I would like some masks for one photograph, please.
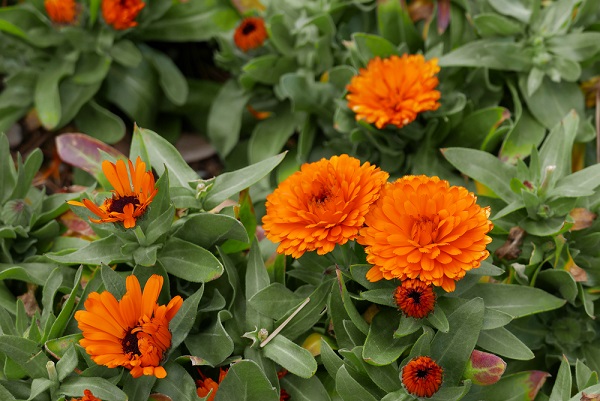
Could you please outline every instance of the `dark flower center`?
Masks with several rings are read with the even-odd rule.
[[[242,29],[242,33],[245,35],[248,35],[256,30],[256,26],[252,22],[248,22]]]
[[[138,341],[137,334],[132,332],[130,329],[127,334],[125,336],[122,341],[122,345],[123,351],[126,355],[127,354],[131,352],[134,355],[139,355],[140,351],[138,345]]]
[[[123,213],[123,210],[126,205],[131,204],[136,205],[140,205],[139,199],[135,196],[123,196],[125,197],[113,198],[108,210],[110,212],[114,212]]]
[[[422,295],[420,291],[414,289],[410,289],[407,295],[408,298],[412,299],[415,304],[420,304],[421,300],[421,295]]]
[[[421,369],[418,369],[416,373],[417,378],[422,379],[426,379],[429,374],[429,370],[431,369],[425,368]]]

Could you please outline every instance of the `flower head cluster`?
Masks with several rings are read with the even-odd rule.
[[[440,69],[437,64],[437,58],[426,61],[422,55],[405,55],[399,57],[394,55],[389,58],[383,59],[377,57],[371,60],[365,69],[360,69],[359,74],[353,78],[347,88],[349,93],[347,96],[348,106],[356,115],[356,120],[364,120],[370,123],[374,123],[380,129],[389,124],[394,125],[400,128],[415,120],[418,114],[423,111],[436,110],[439,106],[440,92],[435,89],[438,84],[438,79],[435,75]]]
[[[44,0],[44,6],[49,18],[55,23],[60,24],[69,24],[73,23],[76,17],[77,13],[77,5],[75,0]]]
[[[234,32],[234,42],[239,49],[245,52],[262,46],[268,36],[265,25],[264,20],[258,17],[247,17],[242,20]]]
[[[144,0],[102,0],[102,14],[104,19],[107,24],[112,26],[115,30],[125,30],[134,27],[138,24],[135,20],[137,16],[145,6]]]
[[[450,186],[448,182],[435,177],[419,176],[405,176],[392,183],[388,183],[382,190],[380,197],[372,207],[365,221],[366,226],[360,232],[359,243],[366,246],[367,260],[373,266],[367,274],[367,279],[374,281],[397,278],[401,280],[418,279],[424,283],[442,287],[449,292],[455,290],[455,281],[460,280],[468,270],[479,267],[482,260],[490,256],[486,246],[492,239],[486,235],[494,226],[488,219],[490,212],[489,206],[484,208],[477,205],[475,195],[462,186]]]
[[[263,227],[269,240],[280,243],[276,251],[298,258],[307,251],[315,250],[321,255],[332,251],[337,243],[341,245],[355,238],[365,221],[365,217],[371,204],[377,200],[381,188],[388,178],[388,174],[368,163],[360,164],[359,160],[346,155],[341,155],[302,166],[300,171],[293,174],[283,181],[274,192],[267,197],[266,214],[263,219]]]
[[[171,347],[171,335],[169,324],[183,303],[181,296],[176,296],[166,305],[158,305],[157,300],[163,285],[163,276],[153,275],[147,280],[143,293],[136,275],[129,275],[126,280],[126,293],[119,302],[108,290],[101,293],[92,292],[85,302],[85,310],[76,311],[75,316],[84,338],[80,340],[80,344],[97,364],[113,368],[120,366],[130,369],[132,376],[136,378],[145,375],[152,375],[163,379],[167,374],[164,367],[160,366],[166,351]]]
[[[84,206],[99,217],[99,219],[90,219],[93,223],[123,222],[125,228],[135,227],[137,218],[142,216],[158,191],[155,185],[155,180],[152,172],[147,172],[145,164],[138,156],[135,167],[128,159],[129,175],[124,160],[118,160],[116,164],[105,160],[102,164],[102,168],[105,175],[114,188],[112,198],[106,199],[102,205],[98,206],[88,199],[83,199],[82,202],[70,201],[68,203],[75,206]]]
[[[418,397],[430,397],[438,391],[442,383],[443,377],[443,370],[432,358],[425,356],[419,356],[411,360],[402,369],[401,377],[403,385],[409,393]]]

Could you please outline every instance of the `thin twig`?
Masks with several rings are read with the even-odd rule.
[[[264,341],[259,344],[261,348],[268,344],[297,314],[310,302],[310,298],[308,296],[291,315],[267,337]]]

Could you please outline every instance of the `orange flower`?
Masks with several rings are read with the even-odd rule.
[[[196,381],[197,389],[197,393],[199,397],[206,397],[210,392],[210,395],[206,401],[214,401],[217,392],[220,384],[223,380],[227,374],[228,370],[224,370],[220,368],[218,383],[212,379],[206,377],[201,371],[200,373],[203,378]]]
[[[147,280],[143,294],[137,276],[131,275],[126,278],[126,293],[119,302],[108,290],[101,293],[91,292],[85,303],[85,310],[76,311],[75,316],[84,338],[79,341],[80,344],[97,364],[113,368],[120,366],[130,369],[131,375],[135,378],[145,375],[153,375],[160,379],[166,377],[166,371],[160,364],[171,344],[171,333],[169,329],[169,323],[177,313],[183,302],[181,296],[176,296],[166,305],[158,305],[157,300],[163,285],[163,276],[153,275]]]
[[[268,35],[265,26],[263,19],[258,17],[248,17],[243,19],[236,29],[234,35],[234,42],[238,48],[245,52],[262,46]]]
[[[76,4],[74,0],[44,0],[44,6],[49,17],[54,23],[61,24],[70,24],[74,22],[76,16],[77,10]]]
[[[359,160],[344,154],[301,166],[301,170],[293,174],[283,181],[275,191],[267,197],[266,214],[263,218],[263,225],[267,238],[275,242],[280,242],[277,251],[298,258],[307,251],[316,250],[318,254],[322,255],[332,251],[337,243],[342,245],[356,237],[365,220],[370,205],[377,200],[381,188],[388,178],[388,174],[366,162],[361,166]]]
[[[80,398],[72,398],[71,401],[103,401],[98,398],[94,396],[90,390],[86,389],[85,391],[84,389],[84,396]]]
[[[101,219],[90,219],[93,223],[123,222],[125,228],[135,227],[137,218],[143,215],[146,209],[152,201],[158,190],[155,186],[155,181],[152,172],[145,172],[146,164],[138,157],[134,168],[132,162],[128,159],[129,175],[124,160],[119,160],[114,164],[106,160],[102,162],[102,169],[108,180],[114,188],[112,197],[105,200],[101,206],[96,205],[91,201],[83,198],[82,202],[74,201],[68,201],[70,205],[86,207]]]
[[[422,55],[405,55],[401,57],[395,56],[382,60],[378,56],[369,62],[366,69],[361,69],[358,75],[353,77],[347,88],[349,94],[347,95],[348,107],[356,113],[356,120],[365,120],[370,123],[374,123],[379,130],[390,123],[400,128],[415,120],[418,113],[430,110],[435,110],[439,107],[440,91],[434,90],[438,83],[438,79],[435,75],[440,69],[437,65],[437,58],[426,61]]]
[[[443,287],[448,293],[455,290],[455,281],[461,279],[468,270],[479,267],[481,261],[488,257],[489,253],[485,246],[492,241],[486,234],[494,227],[488,219],[490,212],[489,207],[483,208],[476,204],[476,196],[463,187],[449,186],[448,182],[435,177],[419,176],[405,176],[392,183],[388,183],[383,189],[378,201],[373,205],[365,221],[367,226],[361,230],[358,242],[366,246],[367,260],[373,266],[367,274],[367,279],[373,282],[384,278],[389,280],[395,278],[402,280],[417,278],[425,283]]]
[[[419,280],[409,280],[402,281],[402,284],[395,289],[394,298],[399,310],[401,310],[406,315],[413,318],[419,319],[427,316],[434,310],[436,297],[432,287],[430,284],[426,284]]]
[[[442,379],[443,369],[433,360],[425,355],[414,358],[403,367],[401,376],[403,385],[409,393],[418,397],[430,397],[438,391],[442,383]]]
[[[102,12],[105,22],[117,30],[125,30],[134,27],[138,24],[135,20],[140,11],[145,7],[145,3],[141,0],[102,0]]]

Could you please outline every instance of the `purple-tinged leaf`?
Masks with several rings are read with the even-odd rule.
[[[103,152],[115,158],[125,158],[123,154],[114,148],[96,139],[81,133],[66,133],[56,137],[56,141],[57,151],[61,159],[66,163],[79,168],[89,173],[97,179],[102,173],[101,163],[106,158]]]

